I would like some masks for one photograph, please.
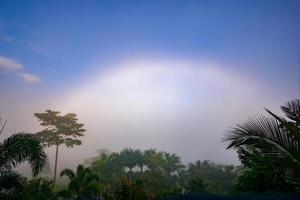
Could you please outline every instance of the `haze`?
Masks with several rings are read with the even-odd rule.
[[[59,168],[74,167],[86,158],[96,155],[98,149],[107,149],[111,151],[118,151],[126,147],[145,149],[154,148],[176,153],[181,156],[184,162],[209,159],[217,162],[239,164],[236,153],[225,149],[225,145],[222,140],[230,128],[250,115],[263,112],[265,107],[279,113],[279,105],[291,99],[299,97],[300,85],[299,78],[300,54],[300,1],[187,1],[89,1],[85,4],[75,1],[50,2],[42,1],[9,1],[1,0],[0,5],[0,117],[9,120],[1,137],[1,140],[17,132],[35,132],[42,130],[33,114],[48,109],[60,111],[64,114],[70,112],[76,113],[87,130],[81,146],[72,148],[61,148]],[[54,155],[53,149],[48,149],[50,162]]]

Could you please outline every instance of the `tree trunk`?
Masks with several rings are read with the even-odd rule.
[[[56,145],[56,151],[55,162],[54,175],[54,179],[53,180],[55,185],[56,179],[57,167],[58,153],[58,146],[60,145]]]
[[[143,165],[140,165],[140,172],[143,173]]]
[[[133,168],[129,167],[129,178],[130,186],[132,183],[132,169]]]

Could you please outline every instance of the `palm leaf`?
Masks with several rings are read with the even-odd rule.
[[[20,133],[12,136],[4,140],[4,141],[0,146],[0,172],[6,171],[10,171],[13,167],[17,167],[21,162],[28,161],[32,169],[33,176],[35,176],[42,170],[45,165],[47,161],[47,157],[40,142],[29,134]]]
[[[274,158],[282,164],[284,163],[287,164],[293,163],[293,165],[300,166],[300,162],[299,141],[294,139],[296,138],[291,136],[292,133],[280,127],[280,122],[276,119],[268,117],[260,116],[254,116],[256,117],[249,118],[249,120],[241,124],[239,124],[231,130],[231,134],[225,140],[229,142],[227,148],[237,148],[245,146],[252,146],[260,149],[261,153],[270,158],[270,159]]]
[[[7,172],[3,172],[0,177],[0,199],[20,199],[20,192],[23,190],[26,179],[18,174],[12,171],[5,171]]]
[[[66,176],[71,180],[75,179],[75,173],[70,169],[65,169],[61,171],[60,176],[61,177]]]
[[[286,116],[287,117],[291,120],[295,121],[299,126],[300,120],[300,99],[294,99],[296,100],[292,100],[288,102],[284,105],[281,106],[281,110],[283,111]]]

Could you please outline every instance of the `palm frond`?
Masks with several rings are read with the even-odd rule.
[[[231,130],[232,134],[228,136],[225,140],[229,142],[227,148],[238,148],[244,146],[252,146],[260,149],[260,153],[270,158],[280,158],[280,163],[283,160],[287,160],[291,161],[295,164],[300,165],[300,160],[299,141],[295,139],[289,131],[280,127],[280,122],[276,119],[268,117],[262,116],[255,116],[243,123],[238,125]]]
[[[16,173],[12,171],[11,171],[2,172],[2,173],[0,177],[0,190],[10,189],[15,188],[20,188],[22,187],[24,182],[26,178],[23,177]]]
[[[47,161],[47,157],[40,142],[29,134],[19,133],[12,136],[4,140],[2,144],[0,144],[0,171],[10,170],[14,167],[17,167],[21,162],[28,161],[32,169],[33,176],[35,176],[42,170],[45,165]]]
[[[281,110],[283,111],[286,116],[287,117],[291,120],[292,120],[298,123],[299,125],[300,121],[300,99],[295,99],[293,100],[292,100],[288,102],[284,105],[281,106]]]
[[[299,144],[300,138],[300,129],[299,127],[300,125],[298,125],[293,122],[288,121],[285,119],[281,117],[280,117],[269,110],[267,109],[265,109],[270,115],[280,122],[280,128],[284,129],[282,130],[286,129],[286,134],[288,134],[288,138],[289,137],[293,139],[298,141]]]
[[[71,180],[73,180],[75,177],[75,173],[70,169],[65,169],[61,171],[60,176],[61,177],[66,176]]]
[[[0,199],[20,199],[19,195],[21,190],[24,188],[24,184],[26,180],[27,179],[23,177],[16,173],[12,171],[4,171],[6,172],[2,172],[0,176]]]
[[[7,122],[7,121],[6,119],[0,130],[0,135],[1,135],[4,129]],[[1,117],[0,119],[0,124],[1,122]]]

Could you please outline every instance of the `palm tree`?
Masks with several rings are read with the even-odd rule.
[[[122,164],[126,167],[128,167],[130,175],[132,173],[132,169],[137,165],[137,158],[135,152],[136,151],[130,148],[127,148],[125,149],[120,152],[120,156]]]
[[[147,167],[150,171],[163,171],[163,167],[164,161],[163,152],[158,152],[154,149],[149,149],[144,151],[145,162]]]
[[[136,162],[140,169],[140,173],[143,173],[144,166],[146,165],[146,160],[144,154],[145,153],[140,150],[139,149],[135,150],[135,152]]]
[[[17,167],[23,162],[27,161],[32,169],[33,176],[36,176],[42,170],[46,163],[47,157],[40,142],[30,134],[20,133],[11,136],[3,141],[0,145],[0,192],[3,195],[9,195],[17,192],[16,191],[24,180],[22,177],[13,171],[13,168]]]
[[[300,100],[296,99],[289,102],[282,106],[281,109],[287,118],[280,117],[267,109],[269,116],[257,116],[250,118],[245,122],[237,125],[231,130],[231,134],[225,140],[229,142],[227,149],[232,148],[237,149],[242,162],[253,163],[261,162],[271,166],[276,170],[283,169],[285,172],[284,176],[288,182],[299,185],[300,181],[299,170],[300,172]]]
[[[60,191],[60,195],[65,196],[71,196],[77,198],[75,199],[80,199],[84,197],[91,198],[93,198],[96,194],[97,196],[98,188],[97,181],[99,181],[99,179],[97,175],[91,172],[92,171],[88,168],[84,168],[82,165],[78,165],[76,172],[75,172],[70,169],[65,169],[61,171],[60,175],[61,177],[66,176],[69,178],[70,182],[68,188],[68,190],[64,190]]]
[[[163,156],[164,160],[163,164],[162,166],[166,173],[170,176],[173,174],[171,173],[177,172],[179,170],[184,168],[184,165],[181,163],[180,158],[180,157],[175,154],[172,154],[164,152]]]

